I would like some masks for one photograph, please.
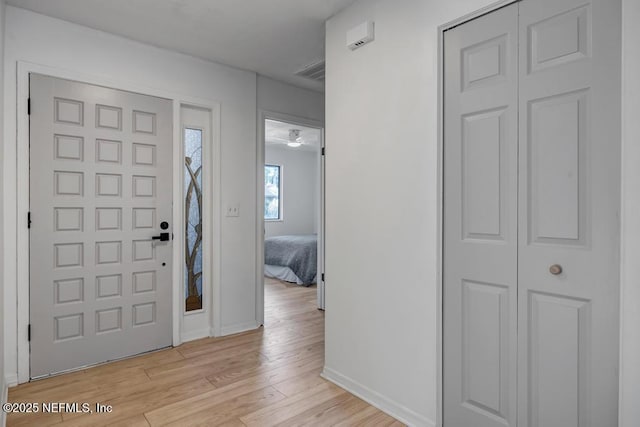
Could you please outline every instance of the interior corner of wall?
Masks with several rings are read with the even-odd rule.
[[[5,381],[5,386],[8,387],[13,387],[18,385],[18,377],[17,373],[5,373],[4,379]]]

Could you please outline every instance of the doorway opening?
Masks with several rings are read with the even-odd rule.
[[[261,119],[262,135],[262,150],[258,165],[260,195],[258,217],[264,237],[259,245],[261,250],[258,273],[261,277],[258,299],[258,311],[264,325],[265,289],[285,288],[297,293],[296,288],[315,289],[316,305],[318,309],[324,310],[324,164],[323,154],[324,146],[322,124],[307,120],[264,113]],[[274,293],[268,290],[269,296]]]

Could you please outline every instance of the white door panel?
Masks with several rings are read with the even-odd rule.
[[[517,215],[517,42],[517,6],[512,6],[447,32],[445,39],[445,111],[444,246],[444,423],[448,426],[493,426],[516,425],[516,391]]]
[[[31,377],[37,377],[135,354],[171,345],[171,242],[151,240],[161,232],[160,222],[172,223],[171,147],[172,129],[171,101],[33,74],[30,78],[31,115],[30,120],[30,207],[32,222],[30,232],[30,277]]]
[[[519,322],[519,425],[534,427],[597,426],[616,426],[618,394],[619,300],[620,112],[620,50],[613,47],[620,45],[620,6],[617,1],[543,0],[520,3],[519,239],[518,256]],[[562,272],[556,275],[549,273],[552,265],[561,265]]]

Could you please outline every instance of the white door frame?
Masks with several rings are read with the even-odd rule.
[[[183,285],[182,279],[185,271],[184,256],[184,205],[180,203],[181,221],[181,234],[182,238],[179,243],[180,247],[176,249],[181,262],[173,268],[179,268],[181,286],[175,287],[176,297],[179,301],[177,305],[180,311],[181,327],[180,337],[182,342],[210,336],[221,336],[221,311],[220,290],[221,276],[220,259],[221,214],[220,216],[221,197],[220,176],[221,166],[219,136],[219,109],[215,110],[210,107],[199,105],[192,103],[180,102],[179,133],[179,141],[174,141],[178,148],[180,159],[180,170],[174,184],[179,181],[180,194],[178,198],[183,204],[184,198],[184,165],[181,160],[184,155],[184,129],[188,127],[201,128],[198,124],[193,125],[181,115],[183,109],[201,110],[207,112],[209,117],[209,132],[204,132],[202,151],[203,166],[208,165],[202,172],[203,192],[203,208],[202,212],[203,238],[201,245],[202,249],[202,297],[203,303],[201,309],[188,312],[185,311]],[[199,328],[195,329],[194,324],[199,324]]]
[[[443,193],[444,113],[444,31],[521,0],[500,0],[495,3],[442,25],[438,27],[438,115],[437,119],[438,127],[438,162],[437,173],[438,179],[437,234],[438,238],[437,263],[437,339],[436,343],[437,359],[437,403],[436,426],[442,427],[443,423],[443,296],[443,206]],[[623,389],[632,389],[636,378],[625,375],[625,367],[636,362],[627,359],[624,346],[625,330],[629,328],[634,328],[638,321],[637,310],[630,314],[625,312],[624,296],[633,293],[629,290],[636,286],[635,282],[631,283],[626,279],[630,276],[626,273],[629,268],[625,263],[626,250],[637,237],[631,233],[626,233],[625,230],[634,228],[637,223],[634,219],[635,215],[628,215],[629,208],[625,209],[627,197],[631,195],[626,193],[624,184],[625,170],[623,165],[622,175],[621,210],[620,232],[621,260],[620,299],[620,353],[619,376],[619,410],[621,426],[622,427],[624,410]],[[626,152],[624,147],[631,143],[625,140],[623,128],[622,153]],[[623,104],[622,117],[627,113],[624,108],[625,92],[621,91]]]
[[[256,240],[256,325],[264,325],[264,176],[265,154],[265,120],[270,119],[307,127],[315,128],[321,130],[321,147],[324,147],[324,122],[316,120],[267,110],[259,109],[258,114],[257,163],[256,167],[257,173],[257,181]],[[320,199],[320,211],[318,228],[319,234],[318,255],[319,265],[325,266],[323,253],[324,241],[324,191],[322,165],[322,156],[319,152],[321,184]],[[324,283],[320,278],[321,271],[318,271],[318,305],[324,307]]]
[[[214,196],[210,208],[215,218],[220,216],[219,160],[220,146],[220,104],[204,99],[174,93],[169,91],[137,85],[126,81],[109,79],[105,77],[23,61],[17,61],[17,120],[17,165],[16,238],[17,333],[18,383],[29,382],[30,363],[28,333],[30,303],[29,298],[29,231],[27,225],[27,213],[29,209],[29,117],[27,111],[27,100],[29,96],[29,74],[33,73],[157,97],[171,100],[173,104],[173,204],[172,216],[174,224],[182,224],[184,220],[182,205],[182,146],[180,118],[180,105],[188,105],[208,109],[212,112],[212,139],[213,149],[211,153],[214,160],[213,185]],[[174,266],[172,276],[173,289],[172,298],[172,345],[177,346],[182,342],[181,329],[183,309],[182,262],[184,231],[183,227],[174,227],[173,262]],[[219,294],[220,285],[219,272],[213,275],[212,290],[211,294],[214,299],[211,330],[213,335],[220,327]],[[214,222],[213,239],[219,238],[220,233],[218,219]],[[219,249],[214,253],[213,266],[220,266],[220,253]]]

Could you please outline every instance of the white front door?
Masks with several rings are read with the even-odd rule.
[[[42,376],[140,353],[171,345],[172,171],[172,102],[167,100],[39,75],[30,74],[30,284],[31,378]]]
[[[445,31],[444,160],[444,338],[444,393],[443,418],[445,426],[596,427],[617,425],[619,325],[620,97],[620,2],[604,0],[525,0]]]

